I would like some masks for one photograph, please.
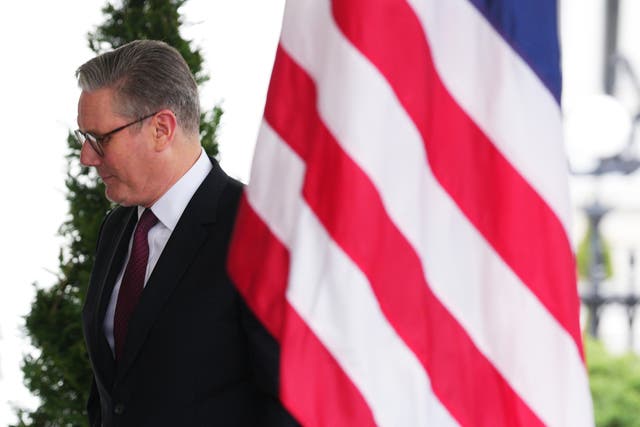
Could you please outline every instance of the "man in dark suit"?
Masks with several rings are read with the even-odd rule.
[[[136,41],[90,60],[77,70],[80,93],[76,136],[82,144],[81,163],[95,168],[105,185],[107,198],[120,205],[107,215],[100,231],[93,270],[83,311],[84,335],[94,375],[88,408],[91,426],[251,426],[296,424],[278,401],[278,346],[251,313],[227,276],[225,265],[227,250],[242,185],[225,174],[215,161],[206,156],[199,142],[199,101],[196,83],[180,53],[164,43],[155,41]]]

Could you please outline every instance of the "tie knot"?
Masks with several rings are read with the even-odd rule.
[[[141,233],[147,234],[150,229],[158,222],[158,218],[155,215],[151,210],[147,208],[143,212],[139,220],[137,225],[136,234]]]

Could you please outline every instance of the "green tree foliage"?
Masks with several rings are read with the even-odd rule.
[[[99,227],[106,213],[112,206],[104,196],[104,186],[93,171],[79,164],[80,146],[70,133],[67,142],[68,147],[66,183],[70,214],[59,230],[66,242],[59,255],[59,270],[55,284],[47,289],[36,287],[36,295],[26,319],[26,331],[35,350],[24,358],[22,367],[25,383],[29,390],[41,400],[35,411],[18,410],[19,426],[79,426],[87,424],[85,406],[92,376],[81,330],[81,308],[88,284]],[[183,22],[179,9],[186,0],[125,0],[118,4],[108,4],[103,9],[105,22],[88,35],[89,46],[96,54],[114,48],[136,39],[153,39],[162,40],[177,48],[183,56],[199,84],[209,79],[202,68],[203,60],[200,50],[191,46],[192,42],[181,37],[179,30]],[[216,130],[223,111],[216,106],[202,114],[200,134],[202,143],[209,155],[217,156]]]
[[[612,356],[606,351],[601,343],[592,339],[588,339],[585,341],[591,391],[593,399],[596,422],[596,427],[640,427],[640,358],[635,354],[630,353],[622,356]]]

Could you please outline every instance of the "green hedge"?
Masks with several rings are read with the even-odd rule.
[[[585,344],[591,391],[593,399],[596,423],[596,427],[640,427],[640,357],[632,352],[619,356],[609,354],[601,343],[592,339],[586,339]]]

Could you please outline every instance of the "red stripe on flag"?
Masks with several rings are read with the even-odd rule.
[[[376,425],[370,409],[353,383],[344,373],[335,360],[292,307],[288,304],[287,325],[282,341],[286,350],[282,354],[281,395],[284,402],[291,402],[291,411],[304,426],[371,426]]]
[[[573,252],[562,224],[545,202],[458,105],[444,86],[435,68],[426,36],[414,12],[404,0],[387,0],[372,8],[368,0],[333,0],[332,7],[334,18],[342,32],[384,75],[422,135],[431,168],[436,178],[472,223],[571,336],[582,354],[582,344],[579,323],[579,309]]]
[[[275,61],[271,86],[265,110],[265,118],[272,127],[308,164],[303,194],[307,202],[332,237],[366,275],[385,315],[399,335],[416,355],[428,373],[435,393],[450,412],[462,425],[487,425],[500,426],[523,425],[541,425],[540,421],[472,342],[464,330],[431,292],[425,279],[420,260],[413,249],[388,216],[377,192],[370,180],[341,148],[323,124],[316,110],[316,91],[313,81],[289,56],[283,49],[279,47]]]
[[[236,223],[242,225],[235,227],[231,241],[227,265],[229,273],[235,284],[247,303],[272,335],[280,342],[283,332],[283,327],[286,299],[286,291],[289,268],[289,252],[272,234],[263,222],[255,213],[247,201],[245,192],[240,203]]]
[[[285,296],[290,259],[288,251],[253,210],[247,201],[246,194],[242,197],[239,209],[237,223],[242,225],[235,228],[228,259],[228,270],[237,288],[256,315],[280,344],[280,396],[283,403],[295,418],[305,426],[366,426],[375,425],[372,413],[358,390],[326,349],[286,300]]]

